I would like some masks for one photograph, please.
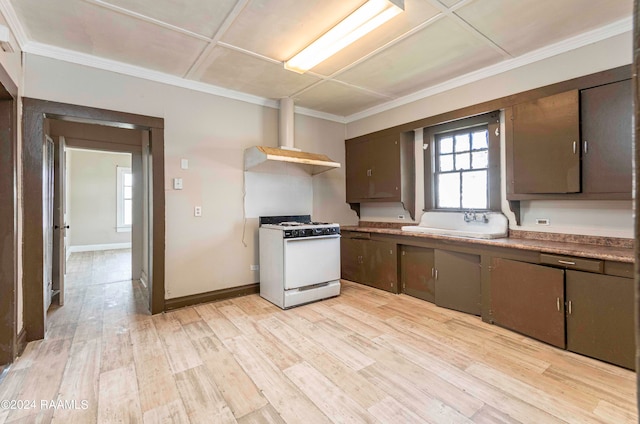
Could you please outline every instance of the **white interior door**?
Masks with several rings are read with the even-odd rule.
[[[43,251],[44,255],[43,268],[43,291],[44,307],[45,311],[49,308],[51,301],[53,285],[53,235],[54,226],[53,213],[54,207],[53,203],[54,197],[54,144],[52,139],[47,135],[45,138],[43,148],[43,204]]]
[[[69,227],[66,208],[67,190],[66,172],[67,168],[67,151],[64,137],[60,137],[58,141],[55,159],[54,174],[55,189],[53,218],[55,223],[54,226],[54,242],[56,254],[54,256],[54,264],[53,269],[55,274],[53,278],[54,283],[53,290],[58,293],[58,302],[60,306],[64,305],[64,281],[67,270],[67,231]]]

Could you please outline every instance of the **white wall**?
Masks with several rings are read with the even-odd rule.
[[[632,63],[632,38],[629,32],[516,69],[472,83],[347,124],[347,139],[409,122],[543,86]],[[584,201],[533,201],[521,202],[522,226],[516,226],[513,216],[507,208],[503,180],[503,211],[509,218],[511,229],[633,238],[631,201],[588,202]],[[400,221],[397,216],[403,211],[399,204],[389,204],[379,205],[363,205],[361,219],[377,221]],[[549,218],[551,224],[547,226],[535,225],[535,218]],[[421,184],[423,172],[416,172],[417,183]],[[422,156],[416,152],[417,164],[421,166]],[[417,198],[419,206],[422,194],[419,190]],[[422,213],[418,207],[416,221]],[[504,138],[501,143],[504,150]]]
[[[250,264],[258,264],[257,239],[257,219],[243,219],[243,156],[245,148],[255,145],[277,146],[278,110],[96,69],[28,54],[26,62],[25,94],[30,97],[160,117],[165,119],[166,269],[166,299],[243,285],[258,281],[259,273],[250,269]],[[297,146],[310,151],[326,154],[333,159],[344,163],[345,125],[310,117],[295,115],[295,134]],[[313,213],[315,219],[337,221],[343,224],[356,222],[345,201],[344,170],[336,170],[314,177]],[[172,190],[171,180],[177,176],[183,179],[184,190]],[[203,217],[194,218],[193,207],[197,205],[202,206]],[[189,159],[189,170],[180,169],[181,158]]]
[[[67,192],[69,207],[67,218],[70,226],[68,234],[71,250],[98,245],[120,245],[124,243],[131,243],[131,232],[117,232],[117,166],[131,168],[131,154],[84,150],[69,149],[67,155],[72,160],[68,161],[69,175],[69,186]]]

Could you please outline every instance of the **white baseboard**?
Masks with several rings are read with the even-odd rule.
[[[148,278],[147,275],[144,270],[141,271],[140,280],[141,284],[146,288],[148,287],[147,280],[148,282]]]
[[[119,243],[103,244],[87,245],[71,246],[68,248],[68,252],[73,253],[77,252],[98,251],[110,250],[119,249],[127,249],[132,247],[131,241],[126,243]]]

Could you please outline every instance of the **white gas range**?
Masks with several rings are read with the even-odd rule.
[[[340,291],[340,231],[339,224],[312,222],[309,215],[294,216],[260,217],[259,241],[260,257],[260,295],[271,302],[283,309],[339,295]]]

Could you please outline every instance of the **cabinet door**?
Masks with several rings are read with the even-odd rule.
[[[440,306],[476,315],[481,315],[481,295],[480,256],[463,253],[435,250],[435,303]]]
[[[356,143],[346,143],[345,147],[346,173],[346,201],[350,203],[357,203],[369,196],[369,185],[370,161],[368,157],[370,142],[366,141],[361,141]]]
[[[558,347],[565,348],[564,301],[564,270],[498,258],[493,258],[491,272],[491,315],[494,323],[532,337]]]
[[[626,80],[585,90],[580,93],[581,111],[583,178],[583,193],[607,193],[611,192],[626,193],[631,193],[632,185],[632,115],[633,109],[631,80]]]
[[[363,246],[364,240],[353,239],[344,237],[341,240],[341,278],[356,282],[362,282],[364,274],[363,273],[364,268],[363,261]]]
[[[574,271],[567,271],[566,285],[567,307],[567,346],[568,350],[633,369],[635,368],[634,295],[633,279]]]
[[[435,301],[435,281],[434,276],[435,272],[434,253],[433,249],[410,246],[402,246],[400,260],[400,271],[402,290],[406,294],[434,303]]]
[[[369,187],[368,198],[377,199],[400,200],[401,171],[400,166],[400,150],[399,137],[394,135],[375,139],[368,143],[368,148],[367,155],[370,162],[369,177]]]
[[[398,293],[397,275],[398,275],[397,244],[372,240],[364,241],[364,283],[383,290]]]
[[[580,137],[579,120],[579,96],[576,90],[555,95],[516,105],[513,108],[513,156],[512,160],[513,170],[514,192],[518,194],[527,193],[571,193],[580,191],[580,169],[579,146]]]

